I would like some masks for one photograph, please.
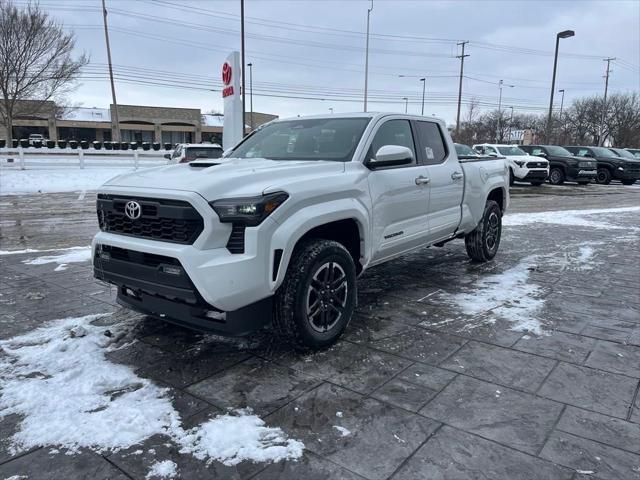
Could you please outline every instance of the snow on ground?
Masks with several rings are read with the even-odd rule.
[[[0,169],[0,195],[11,195],[29,193],[42,193],[69,192],[89,190],[95,190],[110,179],[118,175],[134,170],[129,168],[89,168],[85,169],[75,168],[70,168],[26,170],[18,170]]]
[[[158,478],[163,479],[173,479],[177,474],[177,465],[172,460],[167,460],[154,463],[145,478],[148,479]]]
[[[46,323],[38,329],[0,342],[0,419],[12,414],[20,415],[22,419],[11,441],[13,452],[19,452],[38,447],[66,448],[72,454],[82,448],[90,448],[98,452],[115,451],[139,444],[154,434],[164,434],[174,441],[184,453],[191,453],[197,458],[209,461],[216,460],[228,465],[234,465],[244,460],[266,462],[300,458],[305,447],[301,442],[287,438],[280,428],[267,427],[261,419],[246,409],[215,417],[189,430],[182,429],[180,415],[174,408],[166,388],[159,387],[149,380],[137,376],[129,366],[111,363],[104,354],[118,347],[113,339],[121,338],[120,332],[131,328],[130,321],[107,327],[91,323],[107,314],[68,318]],[[156,468],[169,470],[166,463]]]
[[[529,213],[509,214],[504,216],[502,222],[503,226],[519,226],[530,225],[539,223],[554,224],[569,226],[578,226],[609,229],[627,229],[628,227],[613,225],[609,222],[602,222],[585,218],[592,215],[607,215],[634,212],[640,211],[640,207],[624,207],[622,208],[594,209],[578,210],[558,210]]]
[[[534,267],[535,257],[528,257],[516,266],[498,274],[493,274],[479,280],[473,285],[473,293],[443,294],[444,298],[454,305],[458,305],[464,314],[474,316],[490,311],[493,316],[512,322],[512,330],[521,331],[528,331],[538,335],[543,335],[542,326],[537,316],[545,302],[540,296],[540,287],[536,284],[528,282],[530,269]]]
[[[335,425],[332,427],[337,430],[340,434],[341,437],[345,437],[350,435],[351,433],[351,431],[344,427]]]
[[[42,256],[32,259],[24,260],[23,263],[30,265],[39,265],[51,263],[57,263],[58,265],[55,269],[55,271],[65,271],[69,263],[76,263],[90,261],[91,259],[91,246],[86,247],[73,247],[60,250],[67,252],[56,255]]]

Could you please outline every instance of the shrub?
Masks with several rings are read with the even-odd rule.
[[[154,142],[153,145],[153,150],[155,151],[159,151],[161,146],[162,145],[158,142]]]
[[[129,148],[129,143],[125,142],[121,142],[120,145],[121,150],[128,150]]]
[[[53,140],[47,140],[46,143],[47,148],[51,148],[49,149],[55,148],[56,144],[57,143]]]
[[[164,143],[164,149],[167,150],[171,150],[172,148],[172,144],[170,143]]]
[[[105,149],[106,150],[111,150],[113,149],[112,144],[113,143],[109,141],[105,141],[104,143],[103,141],[103,145]]]
[[[17,139],[12,139],[12,148],[17,148],[19,144],[19,140]]]
[[[62,149],[66,148],[67,146],[67,141],[65,140],[58,140],[58,147]]]
[[[100,150],[102,147],[102,142],[98,141],[94,141],[93,144],[93,148],[96,150]]]
[[[85,140],[81,140],[83,141],[80,141],[80,145],[81,149],[85,150],[89,148],[89,142]]]
[[[33,147],[37,148],[41,148],[42,146],[42,140],[34,140],[33,143]]]
[[[69,143],[69,147],[73,149],[77,149],[78,145],[78,141],[76,140],[71,140],[67,143]]]
[[[147,151],[150,150],[150,146],[149,142],[143,142],[142,145],[143,150]]]
[[[27,139],[20,139],[20,146],[23,148],[28,148],[29,146],[29,140]]]
[[[138,148],[138,143],[136,142],[131,142],[130,144],[130,148],[133,150],[137,150]]]
[[[6,139],[0,139],[0,148],[5,148],[6,146]]]

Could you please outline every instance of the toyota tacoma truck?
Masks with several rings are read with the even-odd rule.
[[[517,146],[500,144],[475,144],[473,149],[482,154],[498,157],[501,156],[506,157],[509,165],[509,181],[512,186],[515,181],[528,182],[534,186],[538,186],[542,185],[549,175],[549,161],[538,157],[532,159],[527,153]]]
[[[357,278],[365,269],[387,262],[413,250],[464,238],[468,255],[475,261],[488,261],[495,257],[501,239],[501,219],[509,203],[508,168],[503,159],[483,158],[460,162],[444,123],[435,119],[408,115],[359,113],[278,120],[260,127],[222,157],[147,169],[115,177],[100,188],[97,199],[97,213],[100,230],[92,242],[95,277],[116,285],[119,304],[169,322],[226,335],[242,335],[266,326],[298,348],[320,349],[335,342],[348,325],[357,302]]]
[[[623,158],[609,149],[604,147],[594,146],[565,146],[564,148],[579,157],[596,160],[597,162],[597,170],[596,183],[607,185],[613,180],[619,180],[624,185],[633,185],[640,177],[640,161],[633,159]]]

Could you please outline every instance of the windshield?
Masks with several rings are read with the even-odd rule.
[[[318,119],[306,119],[275,122],[264,127],[253,134],[226,156],[236,158],[265,158],[275,160],[329,160],[346,162],[350,161],[370,118],[322,118]]]
[[[463,144],[455,144],[455,149],[458,156],[462,155],[465,156],[478,156],[478,153],[472,149],[468,146]]]
[[[221,158],[223,152],[222,148],[200,147],[187,147],[185,153],[185,157],[191,159],[200,159],[205,158],[210,159]]]
[[[551,155],[560,156],[573,156],[573,154],[564,148],[559,146],[549,146],[545,147]]]
[[[612,148],[611,150],[619,156],[624,158],[631,159],[638,159],[635,155],[628,151],[624,149],[618,148]]]
[[[615,154],[607,148],[603,147],[590,147],[593,152],[596,156],[605,157],[613,157],[618,156]]]
[[[526,155],[526,153],[521,149],[517,147],[513,146],[509,147],[498,147],[498,151],[499,151],[501,155],[509,156]]]

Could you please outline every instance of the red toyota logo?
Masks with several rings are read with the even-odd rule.
[[[225,62],[222,69],[222,77],[223,83],[228,86],[231,82],[232,76],[232,68],[230,64],[226,62]]]

